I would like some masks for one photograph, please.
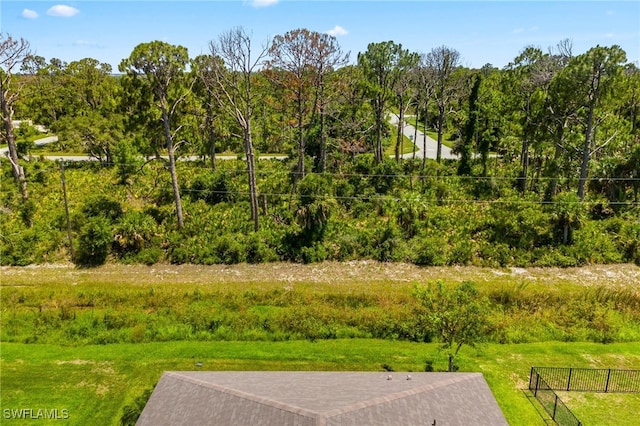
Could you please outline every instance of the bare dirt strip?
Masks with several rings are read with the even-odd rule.
[[[447,282],[473,281],[477,283],[497,283],[579,284],[587,286],[631,287],[640,288],[640,267],[632,264],[594,265],[571,268],[485,268],[468,266],[434,267],[423,267],[402,263],[383,263],[372,261],[355,261],[351,262],[330,262],[311,264],[280,263],[225,265],[182,265],[158,264],[150,266],[110,264],[95,268],[85,269],[76,268],[73,264],[50,264],[0,268],[0,286],[35,285],[42,283],[127,283],[136,284],[189,283],[193,284],[234,283],[315,283],[330,284],[378,282],[423,283],[441,279]]]

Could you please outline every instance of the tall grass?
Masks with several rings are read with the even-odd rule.
[[[56,408],[69,410],[68,424],[118,424],[123,410],[155,384],[164,370],[194,370],[198,361],[208,370],[310,370],[417,371],[446,369],[446,360],[431,332],[422,324],[423,309],[411,294],[415,284],[440,279],[450,284],[464,280],[474,281],[482,296],[491,299],[493,328],[485,343],[475,348],[464,347],[457,361],[461,371],[482,371],[511,425],[543,425],[545,419],[525,394],[527,375],[532,365],[640,369],[640,295],[633,284],[639,269],[628,265],[575,269],[540,269],[420,268],[411,265],[368,262],[347,263],[240,265],[233,266],[157,265],[152,267],[111,265],[85,270],[59,264],[24,268],[3,268],[0,286],[0,339],[2,408]],[[592,425],[629,424],[630,414],[640,410],[636,400],[612,403],[616,409],[607,412],[608,402],[588,397],[576,412],[583,413]]]
[[[88,270],[67,270],[67,281],[31,282],[23,275],[5,274],[2,285],[0,338],[6,342],[39,343],[60,343],[70,345],[179,341],[276,341],[305,339],[374,338],[423,342],[432,340],[434,333],[423,323],[424,309],[411,293],[416,281],[404,281],[402,273],[375,281],[317,279],[312,275],[302,279],[259,281],[239,282],[231,278],[211,277],[210,281],[196,273],[190,276],[199,280],[194,283],[186,276],[169,281],[162,278],[150,283],[138,283],[124,277],[126,267],[121,274]],[[549,341],[588,341],[602,343],[640,341],[640,295],[633,286],[589,285],[559,281],[553,284],[497,277],[492,280],[476,280],[481,295],[486,295],[492,303],[492,331],[486,337],[488,341],[498,343],[523,343]],[[233,268],[212,270],[232,275]],[[277,265],[266,268],[270,275]],[[321,265],[315,269],[320,274]]]

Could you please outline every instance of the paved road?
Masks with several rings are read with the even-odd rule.
[[[34,143],[37,146],[42,146],[53,142],[57,142],[58,140],[58,136],[48,136],[50,137],[46,137],[39,139],[35,140]],[[8,147],[3,147],[5,148],[0,148],[0,156],[4,156],[8,155],[9,150]]]
[[[437,155],[437,141],[428,136],[426,138],[426,158],[432,159],[436,159]],[[423,146],[424,134],[419,129],[417,132],[417,138],[414,142],[416,146],[416,151],[415,158],[419,159],[423,158]],[[450,148],[444,145],[443,144],[441,151],[441,159],[457,159],[458,156],[452,153]],[[404,135],[410,138],[413,138],[415,129],[413,125],[405,124],[403,131]],[[397,126],[399,118],[396,114],[391,114],[389,120],[393,125]],[[403,158],[408,159],[413,158],[413,153],[411,152],[402,155]]]
[[[97,159],[86,156],[60,155],[50,155],[44,157],[51,160],[74,161],[94,161]],[[436,159],[437,149],[437,141],[427,136],[426,139],[426,158]],[[415,144],[416,147],[415,158],[419,159],[423,158],[423,146],[424,134],[418,129]],[[33,141],[36,146],[41,146],[58,141],[58,136],[50,136]],[[456,159],[458,157],[452,153],[450,148],[443,145],[441,153],[442,159]],[[413,125],[405,124],[403,131],[404,135],[413,139],[415,129]],[[289,157],[276,155],[274,156],[258,156],[259,159],[285,159]],[[202,158],[198,156],[188,156],[186,157],[180,157],[180,160],[187,161],[194,161]],[[396,127],[399,119],[396,114],[391,114],[389,120]],[[216,158],[220,160],[228,160],[237,159],[239,156],[217,156]],[[8,148],[0,148],[0,157],[8,156]],[[410,152],[402,155],[402,158],[408,159],[413,158],[414,153]]]
[[[75,161],[97,161],[97,159],[86,155],[48,155],[43,157],[50,160]],[[58,141],[58,136],[50,136],[33,141],[36,146],[41,146]],[[287,159],[287,155],[264,155],[262,156],[258,156],[259,159]],[[215,159],[226,160],[238,159],[238,155],[218,155]],[[195,161],[203,159],[199,156],[186,156],[184,157],[179,157],[179,160],[184,161]],[[8,156],[8,147],[0,148],[0,158]],[[167,159],[169,158],[163,155],[163,158]]]

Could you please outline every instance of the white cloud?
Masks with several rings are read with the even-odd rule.
[[[607,16],[612,16],[616,13],[612,10],[607,10],[606,13]]]
[[[37,19],[39,16],[37,12],[29,9],[24,9],[21,14],[22,17],[28,19]]]
[[[338,25],[337,24],[334,28],[327,31],[325,32],[328,34],[332,36],[343,36],[348,34],[348,31],[344,28]]]
[[[517,28],[513,30],[513,33],[516,34],[524,32],[524,29],[522,28]]]
[[[257,8],[268,7],[276,4],[280,1],[278,0],[251,0],[250,4],[254,7]]]
[[[530,31],[538,31],[539,29],[539,27],[537,26],[532,26],[530,29]]]
[[[614,36],[614,34],[612,33],[606,33],[605,36],[607,38],[613,38]]]
[[[79,10],[73,7],[66,5],[55,5],[47,10],[47,15],[59,17],[72,17],[79,13]]]

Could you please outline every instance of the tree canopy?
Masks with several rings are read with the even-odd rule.
[[[50,206],[43,197],[55,173],[47,155],[83,154],[100,165],[76,163],[77,174],[68,167],[67,180],[102,178],[72,195],[68,222],[76,239],[91,241],[90,229],[112,232],[113,241],[139,241],[132,245],[109,244],[106,260],[142,256],[176,262],[232,262],[258,258],[303,261],[358,258],[411,261],[419,264],[572,265],[590,262],[637,261],[640,122],[639,71],[619,46],[598,46],[578,55],[566,39],[547,51],[528,45],[502,70],[488,64],[478,70],[466,67],[457,49],[444,45],[416,53],[392,40],[370,43],[352,64],[335,37],[298,27],[257,45],[246,30],[236,27],[211,40],[209,52],[190,59],[188,49],[157,40],[140,44],[119,64],[120,75],[96,58],[67,62],[35,56],[26,40],[2,35],[3,138],[9,158],[1,163],[16,185],[2,185],[2,219],[4,262],[11,263],[62,255],[60,233],[59,206]],[[111,183],[114,200],[128,214],[100,222],[82,206],[92,203],[84,189]],[[59,140],[40,148],[33,143],[43,129]],[[23,245],[32,238],[48,241],[30,255]],[[35,189],[38,199],[28,203],[27,184]]]

